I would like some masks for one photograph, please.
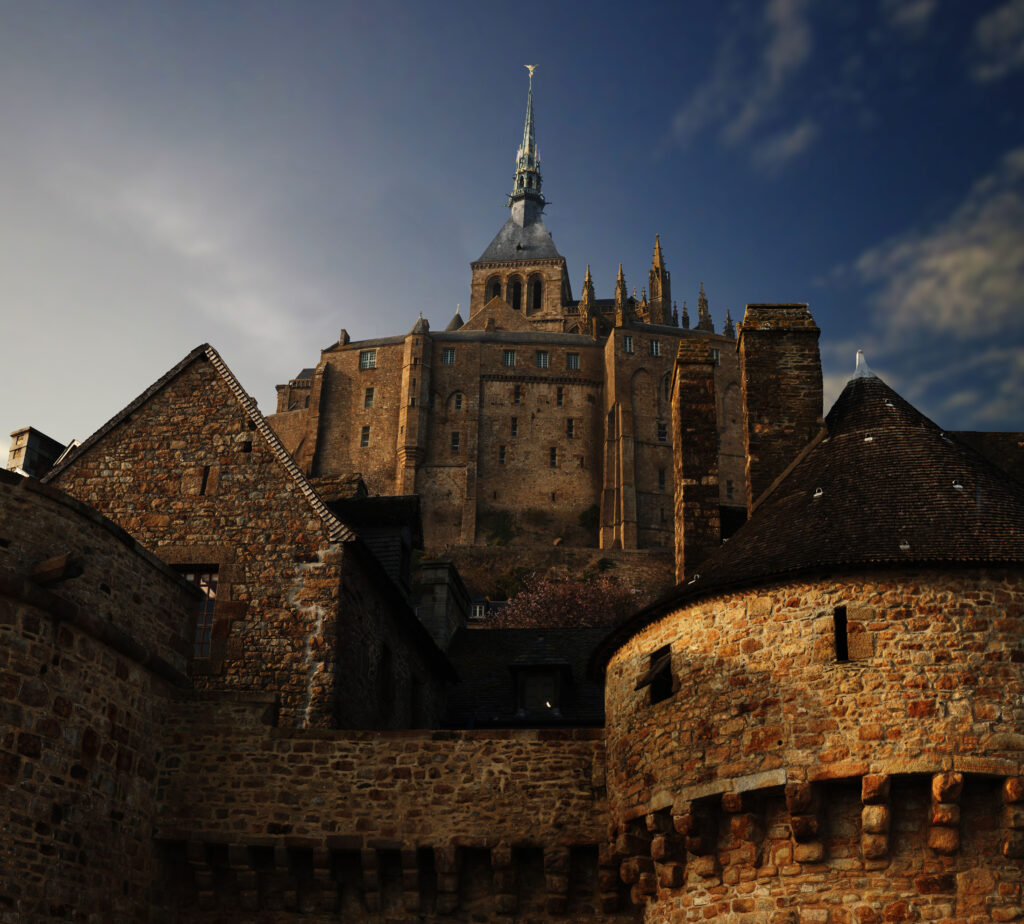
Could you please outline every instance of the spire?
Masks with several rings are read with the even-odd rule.
[[[724,335],[731,338],[735,338],[735,329],[729,310],[726,308],[726,316],[724,330]]]
[[[682,315],[682,327],[689,330],[690,324],[690,319],[688,313],[687,306],[685,298],[684,301]]]
[[[651,268],[649,272],[650,312],[650,324],[670,324],[671,316],[670,305],[672,304],[670,286],[670,275],[666,268],[660,244],[660,235],[656,235],[654,251]]]
[[[625,304],[628,297],[626,287],[623,271],[622,264],[619,264],[618,275],[615,290],[615,306],[618,308]]]
[[[580,334],[590,334],[593,329],[593,320],[596,316],[595,293],[589,264],[588,264],[578,309],[578,329]]]
[[[523,224],[538,216],[545,203],[541,190],[540,160],[535,138],[532,87],[533,75],[536,65],[523,65],[529,70],[529,89],[522,142],[517,153],[513,189],[509,197],[509,204],[515,217],[517,211],[516,206],[522,202]],[[526,208],[528,202],[533,208]]]
[[[696,329],[714,332],[714,326],[710,315],[707,297],[704,288],[702,281],[700,287],[698,303],[698,320]]]

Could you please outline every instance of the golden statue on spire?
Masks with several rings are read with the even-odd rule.
[[[529,65],[523,65],[527,69],[528,69],[531,80],[533,75],[535,68],[536,70],[537,65]]]

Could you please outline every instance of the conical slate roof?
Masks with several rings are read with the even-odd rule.
[[[941,430],[876,376],[863,374],[851,379],[829,413],[824,432],[805,449],[760,501],[747,524],[671,592],[622,626],[600,647],[606,656],[639,629],[698,596],[805,572],[866,566],[984,564],[1000,565],[1024,563],[1024,485],[965,443]]]
[[[480,257],[478,262],[526,261],[540,259],[557,259],[561,257],[555,246],[551,235],[539,217],[524,224],[516,221],[514,217],[510,217]]]

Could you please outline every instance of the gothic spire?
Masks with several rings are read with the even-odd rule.
[[[520,201],[536,202],[542,209],[545,203],[541,190],[540,160],[535,138],[535,134],[532,89],[532,79],[536,65],[523,65],[529,70],[529,88],[522,143],[517,151],[513,190],[509,197],[509,207]]]
[[[649,321],[653,324],[666,324],[671,323],[671,305],[670,274],[666,268],[660,244],[660,236],[656,234],[656,238],[652,263],[649,273],[650,311]]]
[[[618,275],[615,290],[615,306],[620,307],[625,304],[628,297],[623,271],[622,264],[619,264]]]
[[[690,320],[687,307],[686,300],[684,299],[682,314],[682,327],[685,329],[689,329],[690,325]]]
[[[589,264],[588,263],[585,279],[583,283],[582,292],[578,310],[579,319],[578,324],[578,329],[581,334],[590,334],[593,329],[593,320],[596,316],[595,292]]]
[[[696,329],[714,332],[714,326],[710,314],[707,297],[704,288],[703,283],[701,281],[698,302],[698,320]]]

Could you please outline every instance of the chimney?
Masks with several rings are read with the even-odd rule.
[[[675,499],[675,550],[676,580],[680,582],[695,573],[700,563],[719,547],[721,540],[719,503],[718,436],[714,376],[715,366],[711,345],[703,338],[685,337],[680,342],[673,370],[672,395],[673,456]]]
[[[822,427],[823,389],[818,339],[820,333],[806,304],[748,304],[739,331],[739,348],[746,461],[747,508],[749,516],[761,496]]]

